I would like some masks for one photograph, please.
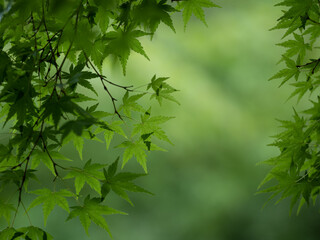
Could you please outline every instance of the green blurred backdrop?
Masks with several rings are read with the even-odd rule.
[[[281,10],[272,6],[278,1],[252,0],[221,0],[217,2],[223,9],[210,9],[206,12],[208,27],[193,18],[184,33],[181,17],[178,13],[175,19],[177,34],[173,33],[168,27],[162,26],[158,33],[151,42],[146,38],[143,43],[145,50],[152,60],[149,62],[139,55],[132,54],[129,60],[127,78],[121,76],[121,70],[117,65],[105,63],[104,73],[113,80],[136,85],[146,84],[153,75],[170,77],[170,84],[181,91],[176,95],[182,106],[167,102],[162,109],[155,104],[153,112],[177,117],[166,124],[165,128],[174,145],[161,144],[169,151],[150,153],[148,167],[150,175],[139,181],[140,185],[155,193],[155,196],[139,194],[129,194],[136,206],[132,207],[121,199],[111,194],[108,203],[114,208],[126,211],[130,216],[108,216],[107,219],[115,240],[281,240],[311,240],[320,238],[320,221],[319,206],[304,208],[299,216],[293,214],[290,218],[288,202],[284,201],[275,206],[271,204],[261,209],[269,195],[255,195],[259,183],[267,172],[269,167],[256,164],[277,154],[277,149],[267,146],[272,140],[271,136],[280,131],[275,118],[283,119],[290,118],[295,100],[285,102],[291,91],[290,87],[278,88],[279,82],[266,81],[280,68],[276,65],[282,50],[274,45],[281,40],[281,32],[268,31],[276,22]],[[86,235],[78,219],[65,223],[66,213],[56,207],[48,218],[47,229],[57,240],[88,239],[109,239],[106,232],[92,224],[89,231],[90,237]],[[100,162],[112,162],[120,152],[116,149],[106,152],[104,144],[86,142],[84,149],[84,159],[92,158]],[[37,207],[30,212],[34,225],[43,226],[41,207]],[[101,90],[100,107],[106,109],[110,107],[110,101]],[[69,157],[79,160],[77,153],[71,148],[64,151]],[[132,159],[126,170],[142,171]],[[27,219],[22,212],[17,222],[17,226],[27,224]]]

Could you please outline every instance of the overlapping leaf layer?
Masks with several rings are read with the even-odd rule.
[[[319,92],[320,78],[320,58],[319,54],[320,24],[320,3],[316,0],[286,0],[276,5],[283,8],[283,14],[278,20],[278,24],[272,29],[280,29],[285,31],[282,42],[277,45],[285,48],[280,62],[284,63],[284,68],[274,75],[271,79],[281,79],[281,85],[290,82],[294,89],[290,97],[297,97],[299,102],[303,97],[307,97],[311,102],[310,108],[300,112],[294,111],[293,119],[289,121],[280,121],[283,131],[275,136],[275,141],[272,145],[277,147],[280,151],[279,155],[265,162],[273,167],[261,184],[268,187],[260,192],[272,192],[271,198],[279,196],[279,201],[285,198],[291,198],[291,210],[299,201],[298,212],[305,203],[309,204],[312,199],[315,202],[320,190],[320,108],[320,96]],[[274,185],[269,185],[272,181]]]
[[[71,141],[82,159],[84,139],[100,141],[103,136],[108,150],[114,136],[118,135],[118,147],[123,149],[122,168],[133,156],[147,173],[147,156],[150,151],[163,150],[154,143],[155,139],[171,142],[160,126],[172,117],[157,116],[151,111],[152,101],[142,101],[149,96],[161,104],[166,100],[178,103],[173,94],[177,91],[167,83],[168,78],[154,76],[144,90],[138,92],[134,86],[124,86],[102,73],[103,62],[118,59],[125,75],[130,53],[135,52],[149,59],[141,43],[142,38],[152,38],[161,22],[175,31],[172,19],[172,13],[182,11],[186,25],[192,13],[204,22],[203,7],[217,6],[209,1],[197,0],[187,0],[183,2],[169,2],[165,0],[38,0],[28,1],[20,0],[0,0],[0,103],[1,107],[0,118],[10,135],[5,144],[0,144],[0,185],[3,192],[9,189],[16,189],[14,196],[0,195],[0,216],[7,220],[9,226],[0,232],[0,240],[23,239],[52,239],[51,235],[36,227],[14,228],[15,217],[18,211],[27,213],[38,205],[42,205],[45,222],[57,205],[69,214],[67,220],[78,217],[87,234],[91,221],[111,233],[103,215],[124,214],[106,205],[108,192],[112,191],[131,204],[127,191],[150,193],[132,181],[146,174],[122,172],[117,169],[119,159],[112,163],[86,159],[83,167],[62,154],[60,150]],[[72,189],[55,188],[44,184],[37,172],[42,165],[49,171],[46,177],[56,181],[72,184]],[[97,83],[110,100],[111,111],[104,111],[99,108]],[[26,194],[37,195],[28,208],[23,205]],[[114,91],[117,87],[123,94],[122,101],[114,96]],[[32,183],[36,180],[43,185],[37,190]],[[86,187],[91,189],[91,196],[83,193]]]

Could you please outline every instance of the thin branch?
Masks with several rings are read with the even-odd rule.
[[[41,127],[41,130],[37,139],[35,142],[33,147],[29,153],[25,160],[26,162],[26,164],[23,176],[20,187],[19,186],[19,190],[18,207],[19,207],[21,201],[22,189],[25,182],[28,168],[28,165],[30,161],[30,158],[40,139],[42,133],[42,129],[44,124],[44,121]]]
[[[48,40],[47,39],[51,52],[51,57],[53,61],[54,67],[55,65],[56,69],[58,69],[58,65],[56,61],[55,54],[53,50],[52,43],[51,45],[51,40],[54,39],[50,37],[46,22],[45,18],[44,5],[44,1],[43,3],[43,7],[42,12],[43,14],[42,19],[45,30]],[[51,65],[51,60],[50,63]],[[50,70],[50,67],[49,68]],[[48,71],[49,73],[49,70]]]
[[[36,35],[39,31],[41,27],[42,23],[42,21],[40,21],[39,25],[36,29],[35,27],[33,29],[34,33],[31,37],[32,38],[36,36]],[[33,20],[33,15],[31,15],[31,21],[33,24],[35,26],[34,19]]]
[[[13,170],[19,167],[21,167],[24,162],[28,160],[26,159],[25,158],[22,162],[12,167],[11,166],[11,170]]]
[[[313,23],[319,25],[320,25],[320,23],[312,19],[311,19],[308,17],[307,19]]]
[[[302,65],[296,65],[297,68],[302,68],[313,64],[317,62],[319,63],[320,62],[320,58],[318,59],[317,59]]]
[[[25,212],[27,216],[29,222],[32,227],[33,225],[31,221],[31,219],[25,206],[22,201],[21,204],[22,205]]]
[[[93,64],[90,60],[85,52],[84,53],[85,57],[87,61],[99,77],[103,86],[104,89],[108,94],[111,99],[113,106],[115,114],[123,121],[123,119],[119,112],[118,111],[115,104],[115,101],[117,101],[117,99],[113,97],[111,93],[107,87],[104,82],[106,80],[103,77],[97,70]]]
[[[44,120],[41,125],[41,127],[39,135],[34,143],[34,144],[31,150],[28,155],[23,162],[27,161],[26,162],[26,164],[22,178],[20,186],[18,189],[19,193],[18,200],[18,204],[16,210],[15,215],[12,222],[11,226],[13,226],[17,213],[18,210],[21,203],[22,197],[22,191],[27,175],[28,165],[30,161],[30,158],[37,145],[37,144],[39,141],[43,130],[44,122]]]
[[[131,89],[133,86],[134,85],[126,86],[119,85],[108,80],[103,76],[98,73],[97,74],[98,76],[108,83],[112,85],[117,87],[122,88],[127,91],[134,91]]]
[[[12,221],[10,227],[13,227],[13,225],[15,221],[17,214],[19,205],[16,210]]]
[[[74,42],[77,32],[79,17],[80,8],[82,5],[80,4],[76,11],[76,17],[75,28],[75,32],[73,37],[62,61],[62,62],[58,68],[58,64],[56,63],[54,54],[58,49],[59,41],[60,41],[63,30],[66,26],[70,20],[74,15],[74,14],[71,15],[66,22],[62,29],[57,32],[61,32],[58,42],[55,48],[52,47],[50,38],[48,37],[48,41],[52,55],[50,56],[54,58],[54,60],[53,58],[55,65],[56,69],[56,73],[45,83],[44,87],[53,79],[55,78],[55,83],[54,88],[56,88],[56,85],[59,78],[61,84],[62,86],[61,72],[67,58],[70,52]],[[46,80],[50,72],[51,63],[50,64],[46,75],[45,78]],[[45,27],[48,36],[48,32],[46,25],[45,26]],[[62,89],[61,91],[65,94],[65,93]]]
[[[310,65],[314,64],[316,65],[312,68],[311,72],[310,76],[309,74],[306,80],[308,82],[311,78],[311,76],[315,74],[315,71],[318,66],[320,62],[320,57],[319,59],[312,61],[303,65],[299,65],[295,66],[298,67],[298,68],[310,66]]]
[[[44,139],[42,135],[41,136],[41,137],[43,144],[44,149],[46,152],[52,163],[54,167],[54,171],[57,178],[59,175],[57,170],[56,167],[57,164],[56,163],[53,159],[50,153],[47,148],[47,146]]]
[[[315,72],[315,70],[319,64],[320,60],[318,60],[316,64],[313,68],[311,74],[313,75]]]
[[[148,84],[149,83],[138,86],[131,90],[134,91],[137,89],[144,87],[148,85]]]
[[[54,171],[56,176],[55,175],[54,182],[56,178],[60,176],[59,175],[56,167],[58,166],[59,167],[65,170],[66,170],[68,169],[56,163],[53,159],[48,149],[44,139],[42,135],[41,134],[41,138],[43,143],[44,149],[46,152],[52,163],[54,167]]]
[[[62,61],[62,62],[57,72],[58,75],[61,71],[64,64],[71,49],[77,33],[78,23],[79,19],[79,15],[80,7],[83,5],[79,5],[79,6],[76,12],[76,17],[75,28],[75,32],[73,37],[71,41],[68,49],[63,60]]]
[[[31,13],[31,20],[33,28],[35,43],[35,52],[37,53],[38,52],[37,41],[37,35],[38,29],[36,32],[35,25],[33,15],[33,13]]]

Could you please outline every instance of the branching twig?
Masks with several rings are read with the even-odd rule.
[[[26,180],[28,168],[28,165],[30,161],[30,158],[38,143],[41,137],[42,131],[43,131],[44,121],[43,121],[41,125],[40,131],[39,135],[35,141],[33,146],[28,155],[23,162],[19,164],[21,166],[25,161],[26,163],[26,164],[22,178],[20,186],[18,189],[19,194],[18,198],[18,202],[16,210],[11,226],[13,225],[17,214],[17,212],[21,203],[22,197],[22,190]]]
[[[132,86],[134,85],[126,86],[119,85],[108,80],[103,76],[102,75],[97,73],[97,75],[101,78],[106,82],[112,85],[117,87],[122,88],[127,91],[134,91],[130,88],[134,87]]]
[[[28,160],[26,159],[25,158],[22,162],[12,167],[11,166],[11,170],[13,170],[19,167],[21,167],[24,162]]]
[[[52,44],[51,43],[51,39],[52,41],[53,37],[51,38],[49,34],[49,33],[46,22],[45,18],[44,5],[42,11],[43,17],[42,15],[42,20],[45,30],[46,34],[48,39],[47,39],[50,49],[51,53],[51,57],[54,67],[55,65],[56,70],[58,69],[58,65],[56,61],[55,54],[53,50]],[[47,78],[47,74],[48,75],[50,71],[51,62],[50,60],[50,64],[46,77],[44,78]]]
[[[29,222],[32,227],[33,225],[31,221],[31,219],[25,206],[21,200],[21,204],[27,216]]]
[[[315,60],[314,60],[305,64],[300,65],[296,65],[297,68],[302,68],[313,64],[317,62],[318,64],[320,62],[320,58]]]
[[[311,19],[308,17],[307,19],[313,23],[319,25],[320,25],[320,23],[312,19]]]
[[[123,119],[119,112],[118,111],[115,104],[115,101],[117,101],[117,99],[113,97],[111,93],[107,87],[104,82],[105,80],[103,76],[99,73],[93,64],[90,60],[85,52],[84,53],[85,57],[87,61],[99,77],[103,86],[104,89],[108,94],[111,99],[113,106],[115,114],[123,121]]]
[[[44,149],[51,161],[53,165],[55,174],[57,178],[59,176],[58,172],[56,168],[56,165],[58,165],[53,159],[50,153],[47,148],[47,146],[44,139],[42,135],[41,136],[41,137],[43,144]]]
[[[315,71],[318,66],[320,62],[320,57],[319,59],[312,61],[303,65],[298,65],[295,67],[301,68],[309,66],[313,64],[314,64],[316,65],[312,68],[311,72],[310,76],[309,74],[306,80],[308,82],[311,78],[312,75],[314,75]]]
[[[42,135],[41,134],[41,138],[43,143],[44,150],[45,150],[53,165],[54,169],[54,171],[56,175],[54,179],[54,182],[56,178],[60,176],[59,175],[56,167],[59,167],[65,170],[66,170],[68,169],[64,167],[55,162],[52,157],[47,147],[47,144],[46,144],[44,139]]]

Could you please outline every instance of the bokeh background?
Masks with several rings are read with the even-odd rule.
[[[176,117],[165,125],[165,129],[174,145],[162,144],[169,152],[154,152],[149,155],[148,168],[150,175],[136,182],[153,192],[155,196],[140,194],[129,194],[135,204],[134,208],[123,200],[111,194],[107,202],[113,207],[128,212],[128,216],[110,216],[106,218],[115,240],[288,240],[311,240],[320,238],[320,221],[319,206],[304,208],[298,217],[294,212],[290,217],[288,200],[275,205],[270,204],[261,209],[269,196],[262,194],[256,195],[257,187],[270,168],[256,164],[278,154],[277,149],[266,145],[273,141],[271,137],[280,131],[276,119],[286,119],[290,118],[295,100],[286,101],[292,90],[289,86],[278,88],[279,82],[267,80],[281,67],[276,65],[283,50],[275,45],[281,40],[282,31],[269,31],[275,24],[282,10],[273,6],[278,1],[252,0],[220,0],[215,2],[224,8],[206,10],[207,27],[193,17],[184,32],[181,14],[176,14],[174,18],[177,34],[173,33],[168,27],[162,25],[152,41],[146,37],[143,41],[144,49],[151,58],[150,62],[136,54],[132,54],[129,59],[127,77],[123,77],[119,66],[105,62],[104,73],[112,79],[117,79],[123,83],[138,85],[147,83],[153,75],[170,77],[170,84],[180,90],[176,95],[182,106],[167,101],[161,109],[156,103],[153,112]],[[90,236],[87,236],[78,219],[66,222],[62,220],[66,218],[65,212],[57,207],[49,216],[46,229],[58,240],[70,239],[93,240],[109,239],[107,233],[92,223],[89,230]],[[106,151],[104,143],[94,143],[86,142],[84,149],[84,159],[93,158],[100,162],[112,162],[119,153],[118,149]],[[43,217],[40,206],[30,212],[34,225],[43,226]],[[101,90],[101,108],[110,108],[110,102]],[[71,158],[80,159],[71,145],[64,153]],[[125,170],[142,171],[140,167],[132,160]],[[21,212],[17,224],[25,225],[27,218]]]

